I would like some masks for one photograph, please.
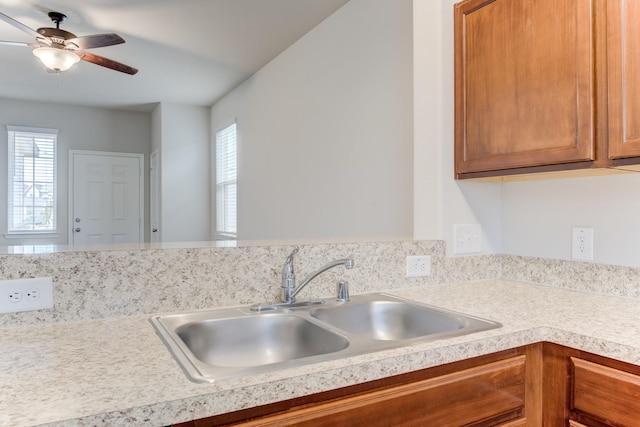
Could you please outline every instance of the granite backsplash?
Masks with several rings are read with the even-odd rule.
[[[279,297],[281,266],[294,244],[227,247],[210,247],[90,251],[66,251],[38,254],[0,254],[0,280],[36,277],[53,277],[54,309],[0,315],[0,327],[7,328],[31,325],[161,313],[274,301]],[[348,280],[352,294],[440,284],[495,279],[505,279],[640,299],[640,269],[587,263],[505,255],[487,255],[463,257],[446,257],[444,240],[423,241],[405,241],[295,245],[301,247],[295,262],[296,274],[299,279],[327,262],[340,258],[353,257],[355,264],[353,269],[334,268],[318,277],[301,293],[300,298],[333,296],[337,280]],[[432,273],[429,277],[409,278],[405,277],[405,262],[408,255],[432,255]]]

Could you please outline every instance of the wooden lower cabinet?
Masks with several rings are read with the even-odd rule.
[[[467,369],[438,377],[392,387],[317,405],[241,424],[248,427],[255,426],[345,426],[349,425],[360,426],[448,426],[495,425],[520,417],[524,411],[525,389],[524,381],[525,355]]]
[[[560,426],[579,427],[640,427],[640,366],[627,363],[551,343],[542,343],[543,367],[540,371],[542,399],[542,423],[530,425],[550,427]]]
[[[534,361],[538,346],[527,346],[383,379],[264,406],[180,424],[181,427],[238,426],[329,426],[333,427],[348,426],[386,427],[393,426],[465,426],[486,427],[490,426],[513,427],[532,425],[526,423],[528,410],[537,408],[533,397],[526,397],[533,390],[526,385],[531,376],[530,361]]]
[[[237,426],[298,426],[305,427],[376,426],[525,427],[601,427],[605,426],[620,427],[640,426],[640,367],[554,344],[544,342],[423,370],[317,394],[180,424],[179,427]]]
[[[573,418],[588,426],[602,426],[600,425],[623,427],[640,425],[640,370],[630,365],[620,369],[572,356],[571,361],[572,376],[571,401],[571,412]]]

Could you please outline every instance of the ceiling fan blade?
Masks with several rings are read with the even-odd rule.
[[[13,26],[25,32],[35,38],[41,37],[40,36],[40,34],[36,32],[36,31],[14,19],[0,12],[0,20],[4,21]]]
[[[41,47],[42,45],[35,43],[16,42],[10,41],[0,41],[0,44],[5,45],[21,46],[28,47]]]
[[[114,33],[109,33],[107,34],[100,34],[85,36],[78,37],[66,40],[65,45],[68,46],[72,44],[83,50],[102,47],[110,46],[125,43],[124,39],[118,35]]]
[[[129,66],[107,58],[86,52],[76,52],[80,57],[84,61],[108,68],[131,75],[135,75],[138,71],[137,69]]]

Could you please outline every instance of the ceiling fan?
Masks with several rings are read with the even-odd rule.
[[[31,47],[35,48],[32,53],[39,58],[50,71],[57,73],[67,70],[81,60],[131,75],[138,73],[137,69],[107,58],[87,52],[88,49],[110,46],[125,43],[125,39],[114,33],[90,35],[78,37],[73,33],[60,29],[60,24],[66,19],[66,15],[58,12],[49,12],[48,17],[56,24],[55,28],[45,27],[35,30],[0,12],[0,19],[34,37],[37,43],[29,43],[6,41],[0,41],[0,44]]]

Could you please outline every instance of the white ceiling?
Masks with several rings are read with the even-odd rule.
[[[140,69],[134,77],[82,61],[68,71],[58,74],[49,73],[27,47],[0,45],[0,97],[150,111],[154,103],[163,102],[208,106],[254,73],[349,0],[42,0],[0,0],[0,11],[32,28],[55,27],[46,14],[51,11],[63,12],[68,18],[60,27],[79,36],[115,32],[126,40],[126,44],[90,50],[91,52]],[[28,34],[0,20],[0,40],[26,42],[33,41]]]

